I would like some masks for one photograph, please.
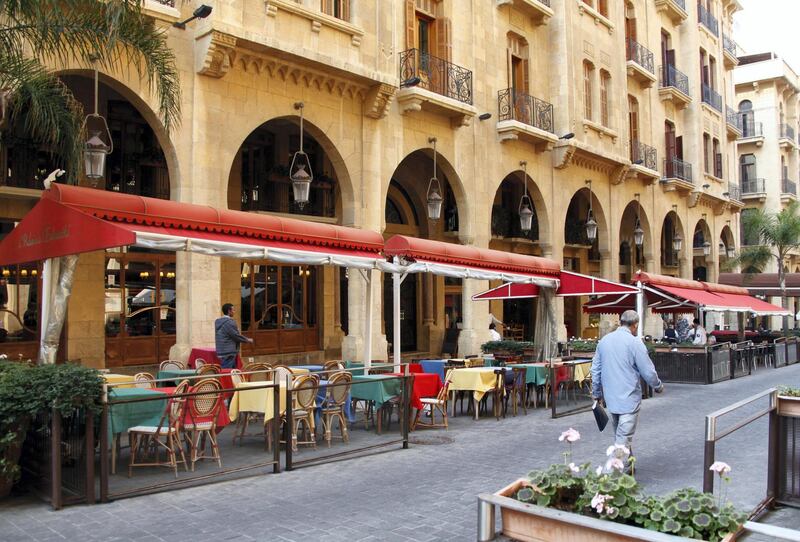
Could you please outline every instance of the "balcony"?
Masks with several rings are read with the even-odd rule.
[[[634,40],[627,37],[626,43],[627,74],[640,83],[642,87],[647,88],[651,87],[656,80],[653,53],[648,49]]]
[[[469,124],[476,111],[472,106],[473,100],[472,71],[416,49],[410,49],[400,53],[400,67],[399,71],[401,87],[405,84],[410,86],[400,89],[397,94],[397,100],[404,114],[410,112],[425,109],[444,114],[451,117],[455,126]]]
[[[795,137],[795,131],[793,127],[789,125],[785,124],[779,124],[779,145],[783,148],[793,147],[797,147],[797,141]]]
[[[522,139],[542,147],[540,150],[550,149],[558,139],[554,132],[554,115],[553,104],[511,88],[498,91],[498,122],[496,127],[498,135],[501,141]]]
[[[742,134],[736,144],[746,144],[755,143],[758,147],[762,146],[764,142],[763,127],[763,123],[754,121],[751,117],[742,118],[740,114],[741,122]]]
[[[658,178],[659,174],[657,170],[657,150],[653,147],[641,142],[637,140],[630,140],[630,159],[632,163],[631,169],[636,173],[653,180]]]
[[[694,189],[692,170],[692,165],[676,157],[664,159],[664,177],[660,180],[665,186],[665,191],[673,191],[677,190],[690,191]]]
[[[781,200],[783,203],[797,199],[797,183],[787,178],[783,178],[781,184]]]
[[[718,37],[719,35],[719,25],[717,20],[699,1],[697,5],[698,9],[698,17],[699,23],[709,31],[713,36]]]
[[[728,138],[732,140],[738,139],[742,134],[742,118],[735,110],[728,106],[726,106],[726,123]]]
[[[702,102],[706,104],[715,110],[720,113],[722,112],[722,99],[720,95],[713,89],[709,86],[703,83],[701,84],[702,96]]]
[[[686,11],[685,0],[655,0],[655,4],[659,12],[664,12],[675,25],[679,25],[688,18],[688,12]]]
[[[739,64],[738,57],[738,46],[734,40],[729,36],[723,33],[723,53],[725,66],[728,68],[734,68]]]
[[[664,65],[660,67],[660,83],[659,94],[662,101],[671,101],[674,105],[680,109],[685,109],[691,101],[689,92],[688,77],[672,65]]]
[[[142,12],[147,15],[159,20],[166,21],[172,23],[178,21],[181,15],[179,9],[177,9],[175,0],[145,0],[142,4]]]
[[[547,24],[549,20],[555,13],[552,9],[550,0],[496,0],[496,6],[499,7],[506,5],[512,6],[515,9],[530,16],[537,25]]]
[[[729,199],[735,202],[742,202],[742,192],[740,186],[736,184],[729,183],[728,188],[727,195]]]
[[[754,178],[752,179],[742,179],[741,184],[742,200],[758,200],[762,202],[766,200],[765,179],[761,178]]]

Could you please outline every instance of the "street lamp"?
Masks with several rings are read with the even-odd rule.
[[[313,173],[309,157],[303,150],[304,125],[304,118],[303,114],[304,106],[304,102],[298,102],[294,104],[294,108],[300,111],[300,138],[299,140],[300,150],[294,153],[289,170],[289,175],[292,185],[294,200],[301,210],[309,200],[310,184],[313,179]]]
[[[702,246],[703,250],[703,254],[708,257],[711,253],[711,244],[709,241],[705,241]]]
[[[86,138],[83,149],[85,172],[86,177],[92,181],[93,186],[97,185],[98,180],[104,177],[106,158],[113,150],[113,141],[105,118],[98,113],[99,87],[98,69],[94,69],[94,112],[86,116],[82,130]]]
[[[634,235],[634,241],[636,246],[640,248],[643,246],[644,238],[644,231],[641,226],[640,221],[640,195],[638,192],[635,196],[637,203],[637,207],[636,220],[635,227],[633,231]]]
[[[524,194],[521,198],[518,211],[519,213],[521,231],[526,234],[530,232],[532,226],[533,212],[533,206],[530,198],[527,192],[527,161],[521,161],[520,165],[523,169]]]
[[[675,221],[673,224],[673,236],[672,245],[673,251],[677,253],[681,252],[682,248],[683,239],[679,231],[677,230]],[[675,215],[675,219],[677,222],[677,213],[678,205],[672,205],[673,213]]]
[[[586,223],[585,225],[587,238],[590,243],[594,243],[597,237],[597,223],[593,216],[592,193],[592,180],[586,180],[585,182],[588,187],[589,191],[589,208]]]
[[[437,169],[437,159],[436,144],[437,140],[434,136],[428,140],[433,146],[433,175],[429,181],[427,192],[427,204],[428,216],[430,220],[435,221],[440,219],[443,199],[441,185],[436,175]]]

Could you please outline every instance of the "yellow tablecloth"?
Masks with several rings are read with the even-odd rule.
[[[473,396],[476,401],[480,401],[487,392],[494,388],[496,381],[495,368],[485,367],[480,367],[476,368],[465,368],[453,369],[450,377],[451,381],[449,390],[453,391],[462,390],[469,391],[473,391]]]
[[[103,373],[102,376],[107,384],[113,384],[119,388],[132,388],[135,381],[134,377],[130,375],[117,374],[113,373]]]
[[[590,360],[589,362],[574,364],[574,381],[578,382],[582,382],[591,376],[591,366],[592,364]]]
[[[237,391],[232,395],[229,407],[229,416],[231,421],[235,421],[238,416],[239,412],[255,412],[264,414],[264,422],[267,422],[275,417],[273,388],[247,389],[273,383],[270,381],[264,382],[244,382],[236,386]],[[284,385],[280,385],[279,401],[281,413],[286,409],[286,389]]]

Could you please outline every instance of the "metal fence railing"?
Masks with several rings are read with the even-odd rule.
[[[742,194],[756,194],[765,192],[765,179],[761,178],[756,178],[754,179],[743,179],[741,183]]]
[[[631,140],[630,145],[630,158],[632,163],[638,163],[651,170],[657,170],[657,150],[653,147],[646,144],[640,141],[635,140]]]
[[[660,87],[663,88],[671,87],[675,88],[689,97],[689,86],[688,77],[674,66],[667,64],[660,67]]]
[[[702,101],[710,106],[716,110],[720,112],[722,111],[722,96],[709,86],[704,83],[701,84],[702,96]]]
[[[726,121],[728,125],[732,127],[741,132],[742,130],[742,117],[733,109],[729,106],[726,105]]]
[[[739,185],[735,184],[729,182],[728,187],[728,196],[731,200],[738,201],[742,201],[742,191]]]
[[[782,194],[788,194],[797,195],[797,184],[796,182],[786,178],[782,178]]]
[[[693,183],[692,168],[691,163],[686,162],[676,157],[664,159],[664,177],[667,179],[677,179],[689,183]]]
[[[724,51],[730,54],[734,57],[738,57],[738,46],[734,40],[727,34],[723,33],[723,45]]]
[[[719,36],[719,25],[717,20],[715,16],[710,13],[707,9],[702,3],[698,2],[698,18],[700,23],[704,26],[715,36]]]
[[[795,141],[795,129],[791,126],[787,124],[780,124],[780,139],[787,139]]]
[[[498,116],[500,121],[509,120],[515,120],[554,134],[554,114],[553,105],[550,103],[512,88],[498,90]]]
[[[407,82],[418,78],[419,82],[414,81],[417,86],[436,93],[470,105],[473,103],[473,80],[472,71],[414,48],[400,53],[400,65],[399,70],[401,82]]]
[[[654,55],[647,47],[630,38],[626,38],[626,59],[634,62],[650,73],[655,74]]]

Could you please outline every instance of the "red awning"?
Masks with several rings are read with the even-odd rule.
[[[556,262],[545,258],[511,253],[497,250],[485,249],[445,242],[396,235],[385,241],[384,254],[389,257],[397,256],[413,262],[439,264],[485,271],[505,273],[554,280],[559,280],[560,268]]]
[[[559,275],[560,285],[555,294],[562,297],[571,296],[582,296],[608,294],[635,294],[639,290],[634,286],[626,285],[598,278],[562,270]],[[472,300],[488,300],[530,298],[539,296],[539,286],[532,284],[507,283],[484,292],[474,295]]]
[[[0,265],[8,265],[109,248],[137,244],[137,238],[159,236],[259,248],[276,248],[337,255],[373,258],[379,258],[383,243],[382,236],[376,232],[300,220],[170,201],[67,185],[55,184],[43,193],[40,202],[0,244]]]
[[[758,315],[788,315],[792,313],[790,311],[781,307],[748,295],[734,294],[721,294],[732,304],[746,307],[751,312]]]
[[[744,305],[735,303],[735,301],[726,297],[725,294],[717,294],[702,289],[684,288],[672,286],[660,285],[657,288],[676,298],[685,300],[690,302],[705,310],[718,310],[743,311],[748,308]]]

